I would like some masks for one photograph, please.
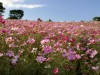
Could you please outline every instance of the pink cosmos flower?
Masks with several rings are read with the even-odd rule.
[[[94,58],[94,56],[98,53],[97,50],[94,50],[90,49],[86,51],[87,52],[85,53],[90,55],[90,58]]]
[[[67,56],[68,60],[74,60],[82,58],[81,57],[79,54],[75,54],[77,53],[73,50],[69,49],[68,54]]]
[[[70,38],[70,42],[74,43],[76,41],[73,37],[71,40]]]
[[[28,43],[24,41],[21,45],[22,46],[24,46]]]
[[[76,59],[80,59],[82,57],[78,54],[76,54]]]
[[[81,51],[82,49],[83,51],[87,49],[83,47],[81,47]]]
[[[80,44],[76,44],[77,51],[78,50],[80,50]]]
[[[14,41],[12,37],[7,37],[9,38],[6,38],[5,42],[6,40],[6,44],[10,43]]]
[[[12,48],[17,47],[19,46],[15,45],[15,44],[13,41],[10,45],[9,43],[9,47],[14,47]]]
[[[94,51],[91,51],[90,58],[93,58],[98,52],[96,50],[92,50]]]
[[[68,54],[76,54],[76,51],[74,49],[70,48],[69,47]]]
[[[95,41],[96,40],[92,39],[88,41],[90,42],[88,43],[86,44],[89,45],[95,43]]]
[[[100,38],[96,40],[96,42],[100,42]]]
[[[41,41],[41,43],[43,46],[46,42],[47,43],[51,41],[49,39],[45,39]]]
[[[68,55],[65,53],[63,53],[62,56],[65,57]]]
[[[63,48],[58,48],[54,51],[61,51],[62,49]]]
[[[86,54],[91,54],[92,49],[88,49],[86,52]]]
[[[5,54],[2,53],[0,53],[0,57],[1,57]]]
[[[51,60],[51,58],[48,58],[44,60],[46,61],[46,62]]]
[[[54,68],[53,71],[54,74],[56,74],[60,71],[59,70],[58,68]]]
[[[16,55],[15,57],[14,55],[14,58],[12,58],[11,62],[14,66],[18,60],[19,56],[20,55]]]
[[[65,57],[68,55],[66,50],[67,49],[63,50],[63,52],[62,56]]]
[[[73,49],[69,48],[67,57],[69,61],[70,60],[75,60],[76,58],[76,53]]]
[[[14,56],[14,52],[12,51],[8,51],[6,54],[7,56],[12,57]]]
[[[37,56],[36,60],[38,60],[36,61],[42,63],[47,59],[43,57],[45,56]]]
[[[54,47],[57,48],[61,46],[62,45],[58,42],[54,44]]]
[[[95,66],[97,67],[92,67],[91,66],[92,70],[97,71],[99,68],[99,66]]]
[[[29,38],[27,41],[27,43],[31,44],[35,43],[35,39],[33,38]]]

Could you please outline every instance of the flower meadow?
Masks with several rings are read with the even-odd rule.
[[[0,75],[100,75],[100,30],[100,22],[96,22],[90,21],[92,22],[41,22],[35,21],[15,20],[3,20],[1,16],[0,19]]]

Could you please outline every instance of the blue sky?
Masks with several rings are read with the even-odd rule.
[[[23,18],[24,19],[33,20],[37,20],[37,18],[41,18],[45,21],[49,19],[52,19],[54,21],[78,21],[83,20],[87,21],[92,20],[92,18],[96,16],[100,16],[100,0],[0,0],[0,2],[3,2],[5,7],[6,7],[6,10],[4,16],[5,14],[4,18],[7,18],[9,13],[9,10],[14,9],[22,9],[24,10],[24,14],[25,14]],[[9,5],[10,4],[12,5]]]

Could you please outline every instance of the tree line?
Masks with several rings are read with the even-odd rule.
[[[9,11],[9,15],[8,19],[22,19],[22,18],[24,15],[24,11],[20,9],[14,9]],[[2,2],[0,2],[0,16],[3,16],[3,14],[5,11],[5,7],[4,7]]]
[[[24,11],[20,9],[12,9],[14,10],[10,10],[8,19],[22,19],[22,18],[24,15]],[[5,12],[5,7],[4,7],[2,2],[0,2],[0,16],[3,16],[4,10]],[[97,17],[97,16],[93,18],[93,21],[100,21],[100,16]],[[50,18],[48,21],[52,22],[52,20]],[[39,21],[43,21],[39,18],[38,19]]]

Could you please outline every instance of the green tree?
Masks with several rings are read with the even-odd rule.
[[[9,17],[9,19],[22,19],[22,18],[24,15],[24,11],[19,9],[16,10],[15,8],[14,10],[10,10]]]
[[[43,20],[40,18],[37,19],[38,22],[42,22]]]
[[[51,18],[50,20],[49,18],[48,22],[52,22]]]
[[[0,2],[0,16],[4,16],[2,14],[4,13],[5,7],[4,9],[3,4],[4,3]]]
[[[100,16],[99,17],[95,17],[94,16],[93,21],[100,21]]]

